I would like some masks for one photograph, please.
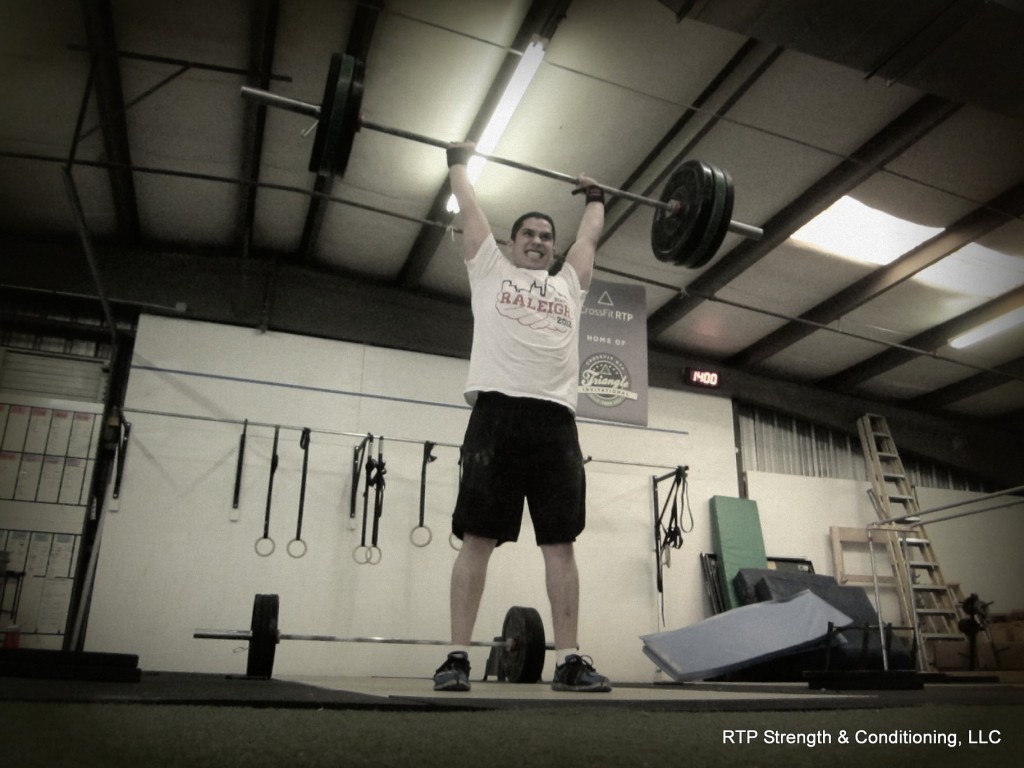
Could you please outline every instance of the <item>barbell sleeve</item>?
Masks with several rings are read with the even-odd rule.
[[[319,119],[321,115],[321,106],[283,96],[267,91],[246,86],[241,86],[241,96],[248,100],[293,112],[314,117]]]
[[[736,221],[730,220],[728,226],[728,230],[733,233],[740,235],[746,239],[759,240],[763,238],[764,232],[762,228]]]

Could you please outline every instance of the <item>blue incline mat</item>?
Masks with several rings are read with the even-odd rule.
[[[683,628],[642,636],[644,653],[677,682],[711,678],[795,652],[824,645],[827,640],[829,621],[839,628],[852,622],[850,618],[806,589],[791,598],[753,604],[730,610]]]

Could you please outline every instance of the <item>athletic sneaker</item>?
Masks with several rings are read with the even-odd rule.
[[[462,651],[455,651],[448,654],[446,661],[437,669],[434,675],[434,691],[469,691],[471,687],[469,680],[470,666],[468,655]]]
[[[592,658],[573,654],[567,657],[565,662],[555,668],[552,684],[552,689],[556,691],[581,692],[608,692],[612,690],[609,679],[598,673],[592,663]]]

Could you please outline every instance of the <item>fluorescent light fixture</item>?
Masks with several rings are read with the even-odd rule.
[[[962,349],[987,339],[1024,323],[1024,307],[1020,307],[982,324],[967,332],[949,340],[949,345],[956,349]]]
[[[492,153],[540,66],[545,53],[545,41],[540,38],[534,38],[522,54],[521,59],[479,140],[475,143],[477,150],[485,155]],[[487,161],[483,158],[477,155],[470,159],[467,169],[471,183],[475,185]],[[447,202],[447,210],[452,213],[458,213],[458,206],[453,194]]]
[[[791,239],[811,245],[826,252],[864,263],[886,265],[942,231],[940,228],[922,226],[870,207],[849,196],[844,196],[792,235]]]

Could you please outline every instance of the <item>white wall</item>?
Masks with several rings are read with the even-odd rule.
[[[1009,500],[1005,498],[979,501],[925,516],[925,527],[947,581],[958,583],[966,596],[976,592],[982,600],[994,602],[990,609],[994,612],[1008,612],[1024,608],[1024,559],[1020,556],[1024,543],[1024,501],[1001,509],[990,509]],[[967,494],[929,488],[917,489],[921,509],[928,510],[951,504],[979,498],[980,494]],[[978,513],[946,520],[942,519],[971,512]]]
[[[837,575],[828,538],[830,526],[863,527],[878,520],[867,494],[870,484],[866,481],[835,480],[753,472],[747,472],[748,494],[757,502],[767,554],[777,556],[806,557],[813,562],[816,572]],[[992,611],[1007,612],[1024,608],[1024,560],[1019,556],[1024,540],[1024,502],[1002,509],[946,520],[940,518],[988,508],[1004,499],[974,502],[923,516],[924,525],[946,582],[959,584],[965,595],[975,592],[985,601],[993,601]],[[922,511],[978,498],[983,494],[959,492],[922,487],[916,489]],[[870,563],[864,550],[852,547],[844,560],[847,573],[870,574]],[[898,608],[883,589],[883,618],[894,623],[900,622]],[[883,550],[878,549],[876,563],[880,571],[889,567]]]
[[[133,426],[120,499],[109,501],[86,640],[87,649],[139,654],[143,669],[218,672],[244,672],[242,642],[192,639],[195,628],[248,629],[254,593],[281,594],[281,630],[294,633],[446,639],[448,634],[448,577],[456,552],[448,545],[448,525],[457,487],[457,456],[469,411],[462,398],[466,361],[188,321],[145,316],[140,323],[126,401],[126,413]],[[705,617],[704,590],[697,554],[709,548],[708,498],[738,494],[730,402],[685,392],[651,391],[648,429],[581,421],[581,441],[588,463],[588,528],[576,546],[582,581],[581,643],[605,673],[617,679],[649,680],[654,673],[638,637],[660,628],[655,578],[651,477],[688,464],[695,528],[665,574],[667,626],[680,626]],[[444,653],[439,647],[292,642],[279,645],[274,674],[429,676]],[[497,636],[510,605],[537,607],[551,630],[541,562],[527,516],[520,542],[501,547],[494,556],[475,636],[483,640]],[[380,538],[383,560],[376,566],[355,564],[351,554],[360,541],[362,500],[355,521],[349,517],[352,450],[360,434],[385,435],[386,487]],[[302,534],[309,552],[299,560],[286,554],[286,543],[295,536],[302,456],[297,429],[281,429],[270,529],[277,548],[271,557],[258,557],[253,544],[262,535],[273,428],[249,426],[239,510],[231,507],[240,428],[237,424],[158,415],[153,412],[313,428]],[[441,443],[428,470],[426,523],[434,533],[431,545],[417,549],[408,538],[417,518],[423,440]],[[473,664],[481,673],[489,651],[476,649]]]
[[[144,317],[139,327],[125,407],[132,429],[120,500],[109,500],[86,639],[86,649],[139,654],[142,668],[151,670],[244,673],[244,642],[193,639],[196,628],[248,629],[254,593],[281,594],[280,629],[299,634],[370,635],[444,640],[448,634],[448,580],[455,553],[448,544],[448,524],[457,489],[457,451],[469,412],[461,397],[466,361],[190,321]],[[581,421],[581,442],[588,464],[588,528],[576,545],[582,584],[581,643],[603,672],[618,680],[649,680],[658,675],[642,651],[641,635],[698,621],[709,614],[698,554],[711,550],[708,504],[712,495],[738,496],[731,402],[690,392],[653,389],[650,394],[648,429]],[[862,483],[749,473],[750,497],[758,502],[768,554],[809,557],[819,573],[832,573],[828,525],[864,525],[873,518]],[[1022,607],[1019,512],[936,526],[934,539],[946,574],[1004,610]],[[278,647],[274,675],[392,675],[429,677],[443,655],[442,647],[285,642]],[[539,553],[526,517],[520,543],[503,546],[495,553],[475,635],[481,640],[496,637],[510,605],[534,605],[551,627]],[[349,517],[352,450],[359,437],[368,432],[385,436],[386,486],[380,540],[383,559],[377,566],[357,565],[351,556],[360,539],[362,501],[355,521]],[[661,626],[653,552],[652,478],[678,465],[688,465],[694,527],[664,573],[665,624]],[[309,553],[297,560],[285,548],[295,534],[302,457],[298,429],[281,429],[270,529],[278,549],[269,558],[258,557],[253,547],[263,530],[272,428],[249,426],[240,509],[231,509],[240,426],[215,419],[311,427],[312,431],[303,531]],[[441,443],[428,470],[426,523],[434,531],[431,545],[417,549],[408,538],[417,518],[423,440]],[[489,651],[482,647],[473,652],[474,675],[482,672]],[[922,504],[933,505],[947,496],[922,492]],[[172,414],[212,417],[204,422]]]

